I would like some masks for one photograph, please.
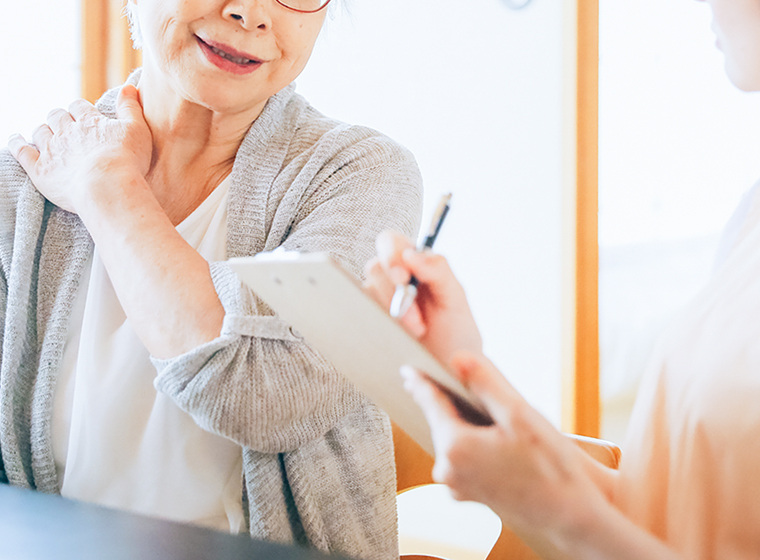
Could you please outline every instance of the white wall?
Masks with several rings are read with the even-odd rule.
[[[606,246],[708,235],[719,232],[744,191],[760,177],[760,167],[757,163],[760,150],[760,100],[757,94],[743,94],[728,81],[723,69],[724,55],[716,48],[709,6],[704,3],[680,0],[638,0],[634,2],[601,0],[600,12],[600,243]]]
[[[339,10],[322,37],[309,66],[298,81],[299,89],[316,107],[331,116],[377,128],[409,147],[418,159],[426,185],[426,220],[441,193],[453,191],[452,208],[436,248],[447,256],[467,289],[486,342],[487,353],[525,395],[554,421],[559,422],[560,404],[561,139],[562,103],[562,1],[536,0],[523,11],[509,11],[501,0],[349,0],[350,15]]]
[[[44,121],[48,111],[56,107],[65,107],[80,95],[80,0],[0,0],[0,146],[5,146],[8,136],[15,132],[22,133],[29,139],[33,129]]]

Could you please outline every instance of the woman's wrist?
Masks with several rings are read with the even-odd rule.
[[[124,213],[144,206],[146,201],[155,200],[147,182],[141,173],[129,167],[120,167],[109,166],[93,171],[77,194],[77,199],[72,201],[76,212],[87,226],[100,217],[113,217],[118,213]]]

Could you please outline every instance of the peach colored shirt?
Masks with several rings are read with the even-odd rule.
[[[706,288],[681,315],[663,339],[641,388],[629,429],[629,437],[624,448],[615,503],[635,522],[660,538],[690,560],[760,558],[760,201],[754,191],[741,212],[741,224],[733,233],[727,257]]]

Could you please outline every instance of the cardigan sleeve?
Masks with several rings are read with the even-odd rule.
[[[168,360],[153,360],[158,372],[155,384],[157,389],[167,394],[203,428],[233,440],[245,447],[265,453],[279,453],[293,450],[331,430],[341,418],[366,401],[362,395],[322,357],[297,336],[223,263],[211,263],[212,278],[225,311],[224,325],[220,337],[185,354]],[[414,159],[407,151],[382,136],[365,141],[332,159],[298,197],[297,209],[279,244],[286,249],[306,252],[328,251],[359,277],[367,259],[374,255],[374,240],[380,231],[391,228],[416,236],[422,206],[421,178]]]

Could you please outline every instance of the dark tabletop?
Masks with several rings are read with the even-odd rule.
[[[244,559],[279,560],[335,560],[340,558],[297,547],[286,546],[252,540],[247,535],[235,536],[203,528],[131,514],[28,490],[23,490],[0,483],[0,559],[5,560],[127,560],[240,560]]]

